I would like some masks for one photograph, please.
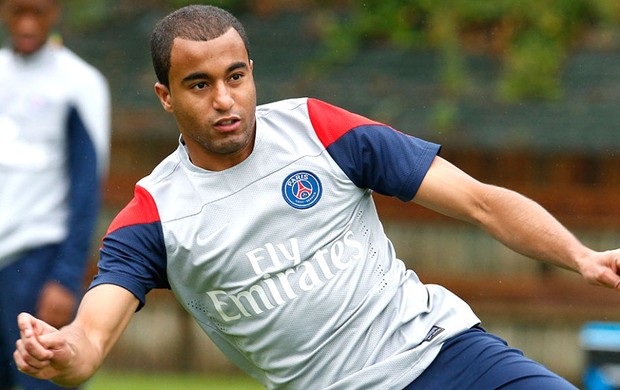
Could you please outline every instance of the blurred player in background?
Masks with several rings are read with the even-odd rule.
[[[89,257],[94,229],[99,209],[102,178],[107,169],[109,154],[110,120],[110,100],[107,82],[101,73],[50,36],[59,18],[60,0],[0,0],[0,15],[9,39],[5,48],[0,51],[0,389],[54,389],[59,387],[51,382],[38,380],[18,372],[13,362],[14,339],[20,334],[13,317],[23,310],[31,311],[58,328],[73,319],[83,288],[85,267]]]
[[[601,253],[587,248],[538,204],[512,191],[479,182],[437,155],[440,147],[316,99],[298,97],[256,107],[256,92],[247,36],[238,20],[218,7],[190,6],[176,11],[158,23],[150,40],[157,80],[155,90],[164,109],[174,115],[181,134],[178,148],[137,185],[134,198],[112,223],[102,245],[99,272],[82,300],[75,321],[59,330],[25,312],[17,317],[21,331],[14,357],[21,371],[71,386],[82,382],[94,374],[152,288],[171,288],[182,305],[226,355],[243,370],[270,389],[528,389],[576,389],[571,384],[480,327],[480,321],[465,302],[441,286],[425,284],[399,260],[383,230],[372,199],[372,191],[396,197],[475,224],[511,248],[530,257],[579,272],[589,283],[615,288],[619,286],[620,249]]]

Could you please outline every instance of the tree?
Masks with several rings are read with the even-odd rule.
[[[365,44],[378,41],[387,42],[409,50],[425,47],[437,50],[443,56],[441,78],[448,96],[458,96],[467,88],[467,72],[464,57],[471,50],[483,51],[500,59],[502,72],[497,89],[500,97],[509,101],[535,98],[540,99],[554,99],[561,96],[561,82],[562,66],[570,51],[585,33],[595,28],[605,28],[616,27],[620,21],[620,2],[615,0],[367,0],[349,0],[344,8],[332,8],[332,20],[324,25],[323,34],[325,53],[322,64],[336,64],[346,62]],[[318,1],[318,5],[327,6],[328,1]]]

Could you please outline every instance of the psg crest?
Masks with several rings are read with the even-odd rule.
[[[308,171],[298,171],[287,176],[282,185],[282,194],[287,203],[291,206],[298,209],[306,209],[312,207],[320,200],[322,193],[322,186],[320,181],[316,175]]]

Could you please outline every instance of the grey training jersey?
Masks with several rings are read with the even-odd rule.
[[[392,245],[382,229],[371,195],[373,191],[411,201],[440,146],[411,137],[388,127],[314,99],[292,99],[258,107],[255,149],[246,161],[222,172],[208,172],[191,164],[183,144],[137,185],[134,199],[112,223],[101,251],[100,271],[92,284],[113,283],[126,287],[144,303],[146,293],[152,288],[172,288],[179,301],[208,335],[233,362],[270,389],[401,389],[415,379],[432,361],[446,339],[480,322],[465,303],[441,286],[425,285],[397,258]]]

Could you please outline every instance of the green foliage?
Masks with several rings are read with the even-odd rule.
[[[114,12],[118,6],[118,0],[63,0],[63,24],[69,28],[79,31],[83,31],[103,25],[114,17]]]
[[[440,76],[448,97],[460,96],[468,87],[465,59],[468,49],[467,37],[478,37],[477,51],[483,50],[497,57],[502,62],[502,72],[498,87],[500,97],[510,101],[533,98],[542,99],[553,99],[561,96],[560,78],[563,64],[571,48],[583,33],[596,26],[616,26],[620,21],[620,2],[615,0],[375,0],[349,0],[349,10],[324,28],[324,37],[327,59],[333,63],[345,63],[366,43],[386,42],[410,50],[422,47],[435,49],[443,58]]]
[[[148,4],[140,4],[140,2],[131,3],[125,0],[63,0],[63,20],[67,27],[73,30],[80,31],[84,31],[100,27],[109,23],[123,14],[139,12],[145,8],[156,9],[161,9],[167,12],[173,9],[192,4],[208,4],[218,6],[234,12],[244,10],[248,3],[248,0],[157,0],[149,1]]]
[[[317,6],[323,18],[321,24],[324,50],[321,58],[312,65],[316,74],[323,74],[326,67],[346,63],[365,45],[388,43],[404,50],[434,49],[442,58],[439,76],[442,83],[445,101],[462,97],[470,86],[466,58],[469,51],[486,52],[496,57],[501,64],[501,72],[497,87],[498,95],[509,102],[527,99],[554,99],[562,96],[561,77],[563,65],[573,46],[583,34],[592,28],[617,27],[620,21],[620,1],[615,0],[349,0],[344,4],[326,0],[307,0]],[[254,3],[248,0],[150,0],[148,4],[132,3],[122,0],[64,0],[64,24],[73,31],[79,32],[102,27],[124,14],[140,12],[140,10],[158,8],[163,12],[192,3],[214,4],[236,12],[251,11]]]

